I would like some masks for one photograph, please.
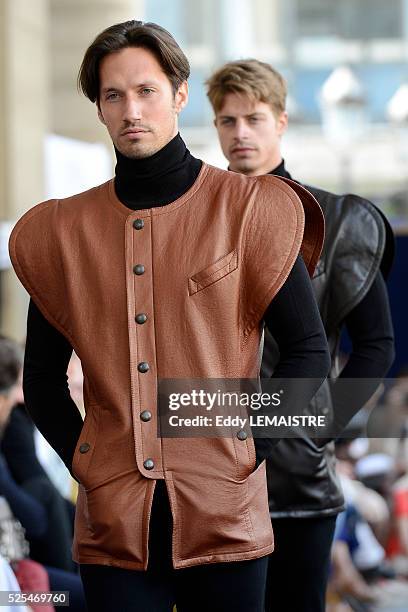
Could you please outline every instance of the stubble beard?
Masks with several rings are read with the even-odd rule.
[[[241,159],[243,160],[238,160],[235,162],[230,163],[230,169],[235,172],[244,174],[248,174],[254,172],[256,169],[256,164],[247,159]]]
[[[138,142],[137,141],[131,142],[124,146],[119,142],[120,138],[114,144],[121,154],[131,159],[142,159],[150,157],[159,151],[173,139],[173,133],[175,130],[175,123],[172,130],[168,136],[162,135],[153,142],[148,143]],[[149,133],[155,135],[155,131],[149,128]],[[175,105],[173,104],[173,112],[176,117],[175,109]]]
[[[130,159],[143,159],[152,156],[164,146],[160,143],[143,143],[131,142],[124,146],[122,143],[115,143],[116,148],[118,149],[121,154]]]

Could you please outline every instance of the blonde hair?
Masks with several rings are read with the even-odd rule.
[[[266,63],[253,59],[228,62],[215,72],[205,83],[207,87],[207,94],[215,113],[219,112],[223,105],[225,96],[229,93],[235,93],[245,95],[255,102],[259,101],[269,104],[275,116],[280,115],[286,108],[287,84],[282,75]]]

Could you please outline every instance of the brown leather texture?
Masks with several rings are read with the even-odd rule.
[[[148,561],[148,536],[149,518],[156,479],[165,479],[173,518],[173,562],[175,569],[205,563],[245,560],[263,556],[273,551],[273,535],[269,515],[264,462],[254,472],[255,456],[253,439],[239,440],[237,436],[213,438],[161,438],[157,436],[157,380],[171,378],[250,378],[258,376],[262,315],[290,272],[300,247],[311,275],[323,244],[324,222],[318,203],[303,189],[294,190],[284,180],[271,176],[249,178],[204,164],[195,183],[182,197],[163,207],[134,211],[121,204],[115,193],[113,180],[74,197],[44,202],[29,210],[17,223],[10,238],[10,254],[16,274],[46,318],[67,338],[83,363],[86,417],[73,459],[73,470],[79,481],[73,556],[78,563],[98,563],[132,569],[146,569]],[[134,315],[146,312],[148,321],[137,325]],[[139,416],[146,409],[154,416],[146,423]],[[147,373],[137,370],[141,361],[150,364]],[[144,468],[146,458],[154,459],[154,469]],[[144,220],[142,230],[132,226],[135,219]],[[142,275],[133,272],[136,264],[145,266]],[[84,442],[90,446],[88,452],[79,452]]]

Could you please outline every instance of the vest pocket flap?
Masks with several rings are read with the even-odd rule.
[[[237,250],[235,249],[219,259],[214,263],[193,275],[188,279],[189,295],[192,295],[216,282],[233,271],[238,267],[238,257]]]

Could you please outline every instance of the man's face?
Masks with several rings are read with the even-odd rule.
[[[144,48],[127,47],[117,52],[111,53],[104,57],[100,65],[100,94],[98,116],[105,125],[115,146],[124,156],[137,159],[151,156],[168,143],[178,132],[178,114],[187,102],[188,96],[187,82],[183,83],[174,96],[170,81],[153,54]]]
[[[275,116],[270,106],[263,102],[254,102],[244,95],[230,93],[225,96],[223,106],[216,114],[215,122],[222,150],[229,163],[229,169],[251,176],[266,174],[278,166],[281,161],[281,137],[287,126],[287,113],[283,111],[279,117]]]

